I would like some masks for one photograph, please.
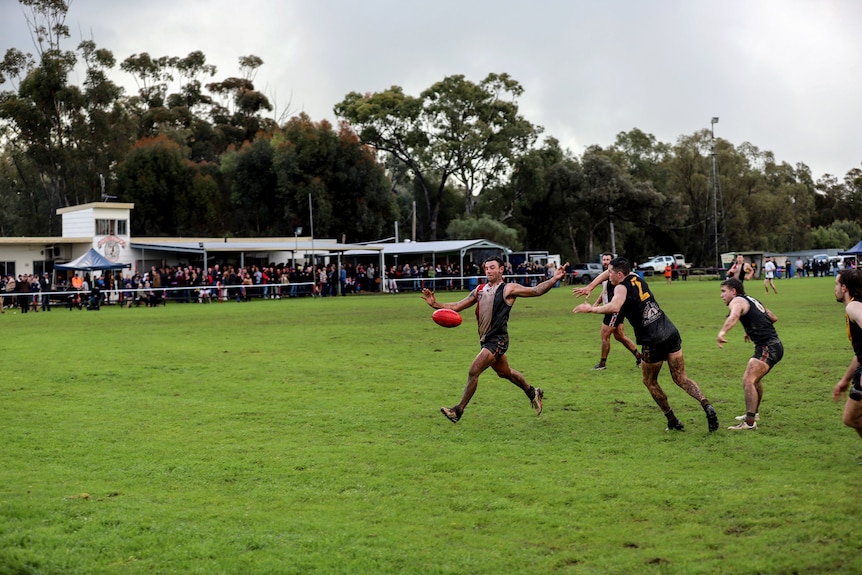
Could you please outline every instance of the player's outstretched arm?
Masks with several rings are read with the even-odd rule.
[[[459,302],[441,303],[436,301],[436,297],[433,291],[432,291],[427,288],[423,288],[421,296],[429,306],[435,309],[450,309],[456,311],[460,311],[469,307],[476,303],[475,290],[470,292],[470,294]]]
[[[609,270],[605,270],[595,278],[586,286],[573,288],[572,293],[578,297],[588,297],[592,290],[596,287],[609,278]]]
[[[587,301],[575,307],[572,311],[574,313],[595,313],[600,314],[617,313],[625,302],[626,296],[626,288],[620,284],[614,287],[612,299],[606,304],[602,305],[591,305]]]
[[[519,297],[533,297],[540,296],[548,292],[554,285],[565,277],[566,270],[569,264],[567,262],[556,268],[554,275],[550,278],[532,287],[523,286],[516,283],[506,283],[506,298],[509,300]]]

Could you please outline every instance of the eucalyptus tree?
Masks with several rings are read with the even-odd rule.
[[[271,132],[277,127],[275,121],[264,116],[264,112],[272,111],[273,107],[267,96],[255,88],[254,79],[258,70],[263,64],[263,59],[253,55],[239,57],[240,76],[227,78],[221,81],[209,83],[206,87],[219,98],[211,101],[210,115],[214,128],[222,134],[224,141],[228,144],[239,145],[246,141],[252,140],[258,132]]]
[[[161,135],[151,138],[143,138],[135,144],[117,168],[118,189],[118,200],[136,203],[131,215],[131,228],[139,236],[174,236],[179,235],[180,222],[178,221],[179,209],[189,192],[192,181],[190,171],[185,161],[185,156],[179,144],[165,135]]]
[[[670,231],[682,221],[679,205],[674,198],[658,193],[649,181],[638,181],[625,172],[615,160],[615,151],[592,146],[585,151],[582,159],[583,181],[577,204],[588,216],[588,224],[585,228],[588,255],[591,259],[597,252],[593,244],[599,239],[608,250],[628,254],[632,260],[647,254],[642,252],[651,240],[665,249],[675,248],[677,240]],[[622,238],[622,242],[617,243],[618,225],[622,222],[626,223],[629,237]],[[665,233],[657,234],[655,228],[650,228],[650,220]]]
[[[107,71],[116,63],[110,51],[100,49],[90,40],[81,42],[76,51],[63,49],[63,42],[70,36],[65,21],[69,4],[61,0],[21,0],[36,49],[36,56],[9,48],[0,66],[0,82],[14,87],[0,92],[0,121],[5,137],[4,152],[12,158],[19,178],[26,181],[26,188],[32,195],[30,208],[41,220],[43,233],[54,233],[57,224],[56,208],[99,199],[104,181],[111,185],[110,170],[131,142],[127,113],[121,100],[122,90],[108,79]],[[69,75],[79,62],[85,66],[86,78],[83,89],[68,82]]]
[[[725,224],[721,198],[724,180],[723,175],[726,169],[722,154],[730,144],[720,138],[713,141],[708,130],[702,130],[690,135],[680,136],[671,151],[666,163],[668,174],[666,193],[677,200],[682,211],[685,215],[685,222],[691,232],[689,240],[682,249],[687,257],[697,266],[716,265],[716,229],[723,230]],[[713,183],[713,165],[711,161],[711,154],[714,149],[716,154],[716,179]],[[656,214],[656,219],[660,219],[663,214]],[[652,220],[650,224],[661,225]]]
[[[523,91],[519,84],[507,75],[489,74],[480,84],[475,84],[458,75],[445,78],[416,97],[406,95],[401,87],[395,86],[383,92],[363,95],[353,91],[334,107],[335,113],[349,122],[363,142],[391,155],[406,165],[418,183],[425,209],[424,236],[430,239],[437,239],[439,214],[444,192],[451,178],[459,182],[464,192],[466,213],[471,213],[477,195],[486,187],[495,183],[510,169],[512,160],[531,145],[539,131],[518,114],[517,98]]]
[[[558,140],[549,136],[542,144],[515,159],[511,176],[508,182],[485,191],[479,198],[476,209],[477,213],[495,218],[519,232],[520,242],[525,249],[542,249],[560,253],[573,262],[579,260],[580,234],[587,214],[579,206],[577,199],[582,187],[583,174],[578,161],[562,148]]]
[[[222,169],[229,190],[232,226],[236,234],[257,236],[278,235],[280,231],[279,220],[280,211],[277,196],[277,177],[273,166],[274,154],[271,136],[262,134],[250,142],[246,142],[238,149],[228,151],[225,156],[230,156],[230,162],[223,158]]]
[[[425,102],[424,114],[432,139],[430,149],[433,158],[437,158],[441,164],[454,166],[453,176],[464,190],[466,214],[471,214],[477,198],[485,188],[498,183],[510,174],[513,161],[531,147],[542,130],[529,122],[519,114],[518,99],[524,91],[519,83],[506,74],[490,74],[478,84],[469,81],[462,75],[449,76],[425,90],[421,95]]]
[[[382,166],[378,164],[372,151],[363,145],[355,134],[344,125],[335,130],[328,121],[314,122],[304,113],[288,121],[272,140],[274,152],[273,167],[277,180],[278,209],[275,213],[280,231],[285,235],[292,234],[298,225],[310,232],[312,213],[315,235],[355,241],[366,241],[378,239],[387,232],[398,218],[396,202]],[[309,211],[309,200],[313,203]]]

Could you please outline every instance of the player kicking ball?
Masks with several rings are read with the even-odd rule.
[[[442,407],[441,411],[452,423],[457,423],[477,389],[479,376],[490,366],[500,378],[507,379],[525,392],[538,417],[543,411],[543,391],[527,383],[522,374],[510,367],[506,355],[509,343],[508,328],[508,319],[512,307],[518,297],[534,297],[543,295],[564,277],[568,263],[558,266],[551,278],[533,287],[526,287],[516,283],[504,282],[504,261],[499,257],[495,256],[483,261],[483,268],[488,282],[478,286],[459,302],[437,303],[434,292],[424,288],[421,296],[433,309],[449,309],[459,312],[475,305],[481,349],[470,367],[466,385],[460,403],[450,408]]]

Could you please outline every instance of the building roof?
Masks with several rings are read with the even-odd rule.
[[[73,244],[92,244],[94,237],[76,237],[72,238],[60,237],[0,237],[0,244],[17,245],[62,244],[66,243]]]
[[[91,202],[91,203],[76,205],[56,209],[56,215],[97,208],[102,208],[115,210],[118,209],[132,210],[134,207],[134,203],[108,202]]]
[[[344,255],[371,255],[375,253],[372,249],[383,247],[385,255],[407,255],[456,254],[463,255],[463,253],[472,249],[485,249],[498,250],[508,255],[512,250],[504,246],[482,239],[471,239],[469,240],[447,240],[420,242],[409,242],[369,244],[355,251],[347,251]]]
[[[293,238],[238,238],[189,240],[149,238],[132,238],[131,249],[148,249],[166,251],[195,253],[212,252],[273,252],[296,251],[317,251],[345,252],[349,250],[366,249],[362,244],[341,244],[331,239],[315,239],[305,238],[301,240]],[[379,254],[384,248],[375,247],[367,249],[370,255]]]

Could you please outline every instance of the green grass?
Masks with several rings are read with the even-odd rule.
[[[683,335],[687,369],[716,406],[723,427],[709,435],[701,407],[674,385],[666,367],[659,378],[687,432],[673,434],[642,384],[632,357],[614,341],[606,372],[590,372],[598,357],[600,315],[572,316],[576,301],[565,287],[538,299],[519,299],[511,315],[509,362],[546,393],[545,413],[538,419],[520,390],[487,372],[462,421],[453,426],[437,410],[458,400],[478,344],[471,309],[460,328],[446,330],[430,322],[430,309],[414,294],[117,309],[3,315],[3,375],[0,385],[0,575],[92,573],[433,573],[808,574],[862,572],[856,528],[862,509],[856,488],[862,473],[860,439],[839,421],[843,404],[831,402],[830,391],[851,360],[842,307],[833,300],[832,278],[778,281],[779,295],[762,296],[760,282],[746,283],[780,318],[777,327],[787,350],[784,360],[767,376],[759,430],[737,434],[724,430],[744,409],[741,376],[752,350],[738,325],[721,351],[714,340],[726,313],[716,280],[650,286]]]

